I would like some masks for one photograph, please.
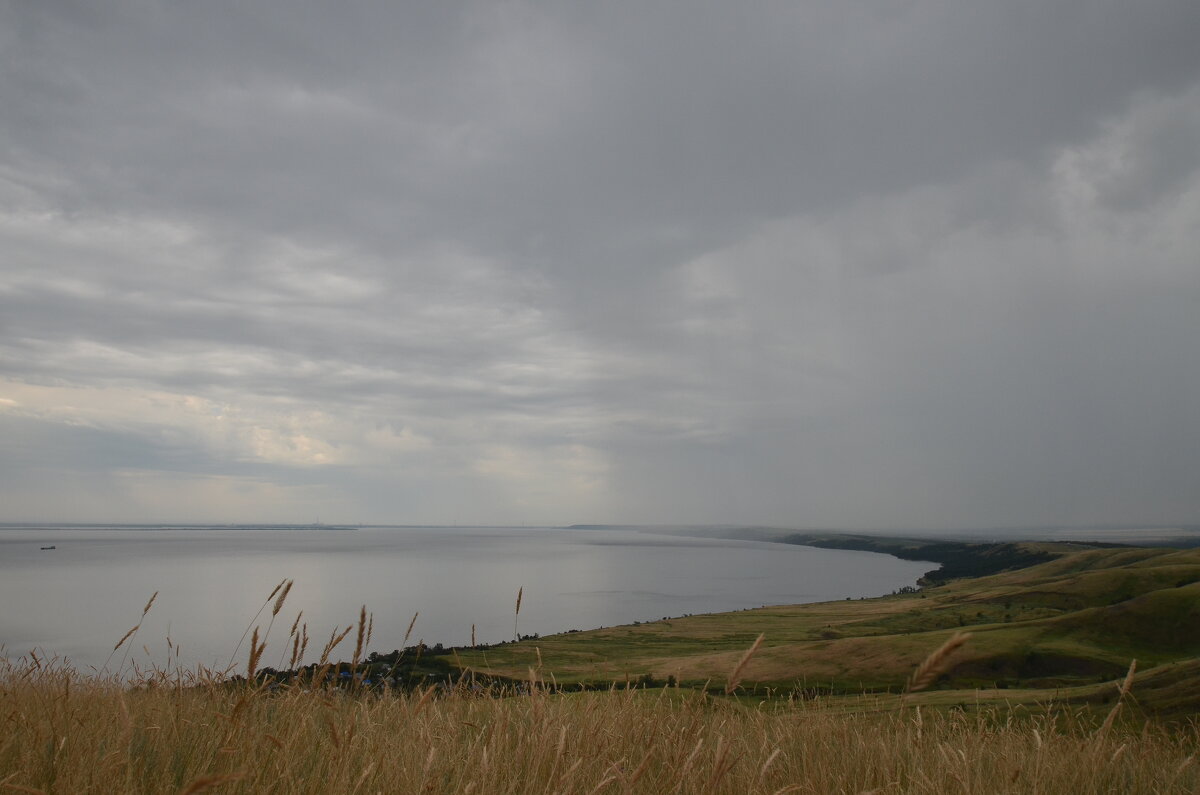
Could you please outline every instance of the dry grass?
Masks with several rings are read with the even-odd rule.
[[[934,683],[940,675],[949,669],[951,661],[956,651],[962,647],[970,637],[970,633],[958,632],[953,635],[943,644],[924,659],[907,681],[905,689],[906,693],[916,692],[925,689]]]
[[[754,642],[747,650],[740,659],[728,677],[725,689],[726,696],[733,693],[737,690],[740,683],[742,674],[750,660],[760,648],[765,638],[765,634],[760,633]]]
[[[1136,659],[1131,661],[1127,674],[1118,689],[1117,699],[1113,707],[1106,717],[1100,729],[1100,733],[1104,734],[1109,731],[1121,709],[1132,687],[1137,666]]]
[[[1195,760],[1200,744],[1195,726],[1174,729],[1116,724],[1099,733],[1091,716],[1060,711],[1033,715],[984,710],[977,714],[912,709],[883,712],[833,710],[818,701],[754,706],[677,689],[558,695],[536,688],[532,694],[484,697],[466,692],[443,694],[432,688],[412,694],[290,689],[274,692],[212,681],[194,686],[151,679],[132,689],[35,660],[0,661],[0,792],[402,792],[545,793],[1012,792],[1195,792],[1200,786]]]
[[[514,615],[514,642],[520,639],[518,628],[518,623],[523,595],[523,586],[519,587],[516,601]]]

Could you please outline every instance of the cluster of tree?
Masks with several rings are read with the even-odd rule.
[[[1058,557],[1056,553],[1032,548],[1017,542],[976,543],[857,535],[823,534],[795,534],[783,538],[784,542],[824,548],[868,551],[887,554],[906,560],[935,562],[940,564],[939,568],[926,572],[918,582],[923,585],[939,585],[957,578],[984,576],[1043,563]]]

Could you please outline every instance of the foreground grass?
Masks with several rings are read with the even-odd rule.
[[[848,699],[749,704],[680,689],[636,690],[557,695],[536,689],[531,695],[500,697],[288,689],[276,692],[218,683],[188,687],[160,682],[129,689],[25,660],[0,662],[0,790],[27,792],[471,792],[480,793],[579,792],[777,793],[782,792],[1196,792],[1200,787],[1196,758],[1200,743],[1195,723],[1167,728],[1138,720],[1108,724],[1087,712],[980,706],[971,714],[895,700],[885,705],[872,696],[859,711]]]

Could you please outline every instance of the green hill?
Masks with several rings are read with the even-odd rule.
[[[1171,714],[1200,708],[1200,690],[1192,676],[1200,667],[1200,550],[1145,548],[1081,548],[1069,545],[1039,545],[1025,552],[1056,556],[1034,566],[977,578],[961,579],[915,592],[870,599],[754,609],[732,613],[691,616],[635,625],[571,633],[458,653],[459,666],[511,677],[527,677],[532,667],[561,685],[600,686],[628,682],[719,687],[760,632],[765,643],[743,671],[743,686],[755,692],[855,694],[901,690],[908,676],[927,654],[960,630],[973,634],[935,688],[997,690],[1011,700],[1058,689],[1060,699],[1100,700],[1096,686],[1124,675],[1132,659],[1139,660],[1139,682],[1159,694],[1149,700]]]

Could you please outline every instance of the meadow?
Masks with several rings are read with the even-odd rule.
[[[131,683],[115,649],[114,675],[85,675],[54,661],[29,656],[0,662],[0,790],[19,792],[427,792],[528,793],[1196,792],[1200,787],[1200,672],[1196,647],[1200,552],[1146,549],[1083,550],[1029,568],[886,597],[698,616],[453,651],[436,658],[455,683],[382,686],[381,665],[397,671],[397,660],[370,653],[371,619],[368,613],[324,643],[323,664],[283,674],[261,666],[264,659],[296,660],[305,631],[298,619],[284,643],[286,583],[273,593],[239,653],[236,671],[213,672],[169,667],[138,672]],[[334,663],[343,647],[350,661]]]
[[[1184,716],[1200,711],[1200,679],[1196,678],[1200,649],[1200,549],[1057,546],[1058,557],[1035,566],[877,598],[760,608],[728,613],[676,617],[648,623],[551,636],[528,642],[458,652],[463,667],[515,677],[539,662],[562,684],[671,680],[687,686],[719,685],[745,648],[762,633],[765,642],[746,669],[745,678],[758,692],[844,694],[899,692],[914,666],[956,632],[969,631],[972,638],[937,685],[941,688],[976,693],[1018,701],[1056,691],[1061,699],[1104,699],[1105,683],[1123,676],[1134,658],[1147,685],[1142,688],[1142,704],[1163,717]]]
[[[832,704],[819,699],[752,704],[684,689],[628,690],[563,695],[537,686],[527,695],[415,692],[381,693],[294,689],[273,693],[261,688],[141,686],[132,690],[26,664],[5,669],[1,700],[7,726],[0,744],[0,786],[17,792],[681,792],[776,793],[787,792],[1194,792],[1200,785],[1196,725],[1168,727],[1141,721],[1104,723],[1089,712],[987,705],[973,712],[932,708],[915,697],[882,710],[873,698],[857,709],[852,699]]]

